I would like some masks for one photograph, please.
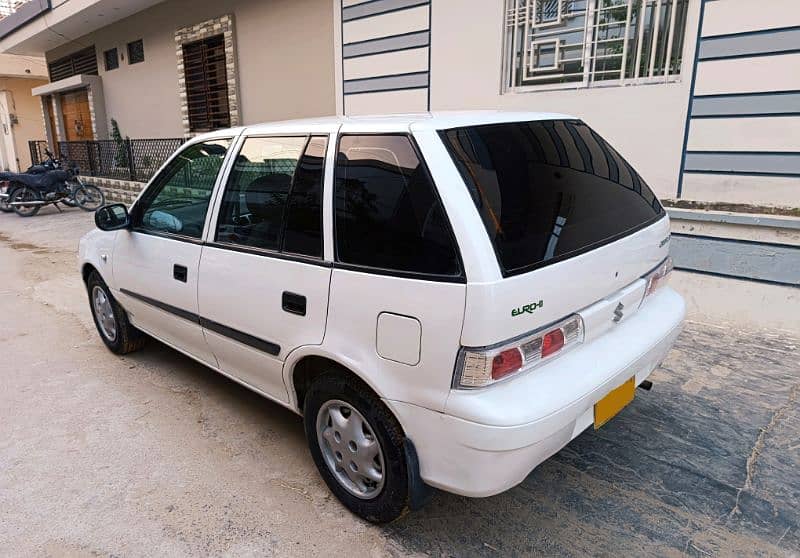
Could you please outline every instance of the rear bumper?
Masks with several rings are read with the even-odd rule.
[[[482,390],[451,392],[445,413],[439,413],[408,403],[386,401],[400,421],[419,454],[421,477],[430,485],[465,496],[480,497],[497,494],[518,484],[538,465],[558,451],[593,423],[594,404],[631,377],[635,377],[636,385],[644,381],[666,356],[680,332],[685,312],[683,298],[668,287],[652,297],[640,311],[610,332],[543,367],[517,379]]]

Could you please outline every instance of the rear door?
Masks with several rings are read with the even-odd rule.
[[[117,295],[128,312],[134,325],[202,361],[216,365],[200,328],[197,296],[198,274],[203,238],[210,202],[216,181],[231,142],[230,137],[190,145],[177,154],[156,177],[131,210],[132,229],[117,232],[113,255],[113,271],[116,284],[120,291]]]
[[[244,139],[217,204],[218,211],[200,262],[199,303],[202,324],[207,340],[223,371],[281,401],[288,401],[287,390],[282,379],[282,366],[286,356],[298,346],[322,344],[327,314],[331,264],[323,259],[322,195],[328,134],[251,136]]]
[[[330,312],[325,344],[337,357],[363,371],[367,380],[380,386],[381,395],[390,399],[414,402],[433,409],[443,409],[459,344],[466,288],[466,278],[451,228],[433,182],[413,139],[408,134],[392,133],[361,134],[354,131],[339,136],[333,193],[335,261],[331,287]]]

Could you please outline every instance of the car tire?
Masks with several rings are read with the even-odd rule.
[[[401,426],[382,401],[361,383],[347,376],[331,372],[317,378],[306,393],[304,404],[304,423],[310,451],[320,474],[332,492],[351,512],[372,523],[387,523],[401,516],[406,510],[409,502],[408,475],[404,447],[404,436]],[[329,419],[333,416],[343,417],[346,408],[351,409],[345,427],[337,429]],[[359,429],[363,437],[356,433],[357,449],[347,428],[356,424],[356,420],[367,424]],[[370,443],[370,438],[378,444],[378,456],[370,461],[370,454],[376,450]],[[355,471],[361,472],[363,479],[355,483],[348,477],[360,475]],[[363,464],[367,460],[368,465],[345,470],[357,462]],[[380,472],[381,481],[366,477]],[[320,427],[320,423],[328,424],[328,428]],[[360,493],[358,486],[367,489]]]
[[[122,355],[138,350],[145,344],[147,338],[145,334],[131,325],[125,311],[111,294],[106,284],[97,272],[93,271],[89,276],[87,282],[87,287],[91,312],[98,332],[105,345],[115,354]]]

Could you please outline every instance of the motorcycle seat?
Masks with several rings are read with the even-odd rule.
[[[35,174],[4,172],[0,172],[0,180],[5,180],[19,183],[32,188],[43,190],[49,190],[63,183],[71,178],[70,174],[66,171],[62,170],[53,170],[43,173]]]

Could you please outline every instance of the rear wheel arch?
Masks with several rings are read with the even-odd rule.
[[[329,374],[350,379],[360,387],[379,399],[382,397],[373,386],[351,368],[327,356],[316,354],[310,354],[302,357],[292,366],[290,374],[291,386],[294,396],[294,406],[299,413],[303,414],[304,401],[309,389],[315,380],[325,374]]]

